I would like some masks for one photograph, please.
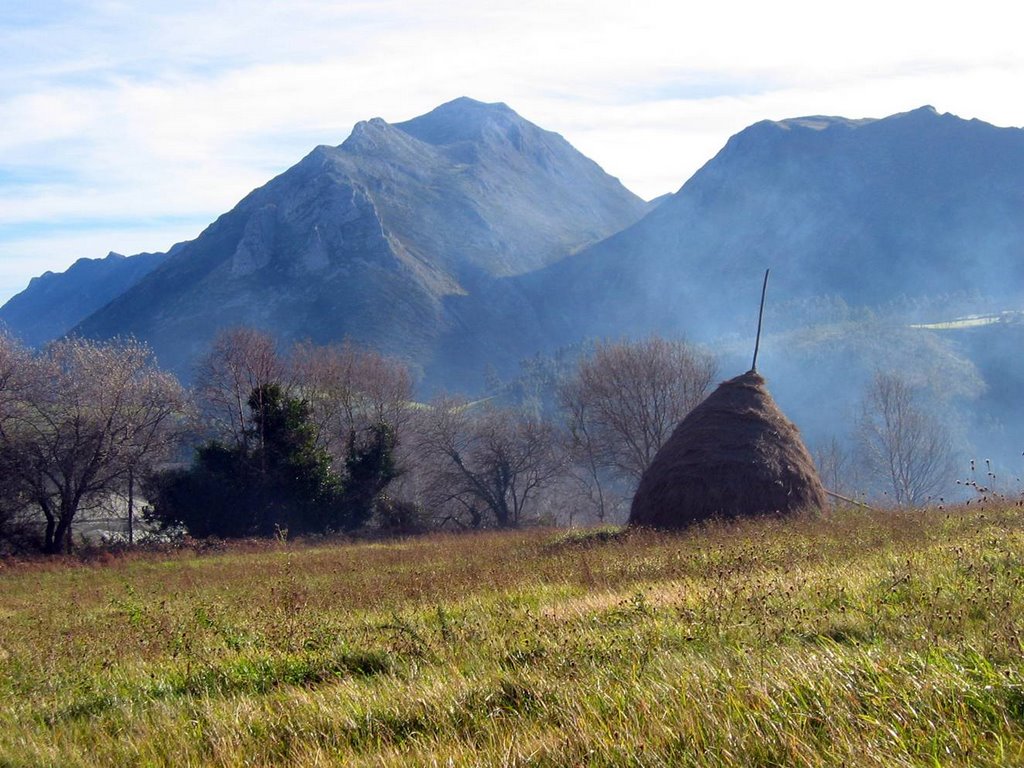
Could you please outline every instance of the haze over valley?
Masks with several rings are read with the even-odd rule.
[[[282,343],[355,341],[410,364],[421,396],[444,389],[476,396],[520,376],[520,361],[579,350],[596,339],[640,338],[655,333],[702,343],[721,359],[723,374],[746,370],[762,270],[772,268],[762,366],[782,404],[813,444],[849,440],[862,391],[876,371],[899,371],[924,388],[950,421],[961,457],[988,455],[1013,473],[1022,416],[1013,405],[1014,383],[1024,379],[1013,350],[1024,327],[1012,312],[983,327],[953,322],[957,317],[1021,309],[1024,266],[1024,131],[956,117],[927,106],[878,120],[814,116],[756,123],[735,136],[675,193],[647,204],[559,136],[529,122],[507,106],[459,98],[412,120],[391,124],[377,117],[359,124],[338,147],[322,146],[245,198],[194,238],[164,253],[79,261],[65,273],[42,275],[0,309],[0,318],[11,332],[33,346],[67,334],[99,339],[131,335],[153,346],[159,361],[187,382],[217,332],[240,324],[267,331]]]

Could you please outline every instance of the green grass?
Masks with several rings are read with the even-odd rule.
[[[717,525],[679,536],[644,533],[536,531],[447,536],[380,544],[270,545],[203,554],[135,555],[89,563],[29,563],[0,565],[0,766],[275,765],[911,766],[1024,764],[1024,508],[881,514],[843,510],[830,518]]]

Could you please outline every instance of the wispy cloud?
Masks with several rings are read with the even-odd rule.
[[[508,103],[527,118],[558,132],[643,196],[675,190],[735,132],[756,120],[810,114],[880,116],[930,103],[941,109],[1006,125],[1024,124],[1024,104],[1015,96],[1024,75],[1024,58],[1003,4],[985,1],[957,8],[865,1],[841,10],[821,2],[690,4],[657,0],[642,3],[467,0],[404,2],[181,0],[177,3],[70,0],[36,5],[11,3],[0,6],[0,277],[0,301],[45,269],[61,269],[80,256],[162,249],[191,236],[253,188],[288,167],[318,143],[340,144],[356,121],[378,115],[392,122],[408,118],[459,95]]]

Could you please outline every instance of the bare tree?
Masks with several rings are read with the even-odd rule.
[[[895,374],[878,372],[875,376],[863,399],[857,434],[859,450],[866,469],[899,505],[915,505],[942,493],[949,485],[956,470],[950,430],[925,404],[923,392],[912,387],[906,380]]]
[[[428,475],[426,496],[433,507],[440,509],[455,507],[460,513],[450,517],[459,520],[468,517],[470,527],[480,527],[488,516],[501,528],[516,528],[525,521],[529,505],[537,492],[561,474],[562,463],[558,453],[554,427],[537,416],[505,409],[475,406],[459,401],[440,399],[424,415],[417,446],[427,459],[424,470]]]
[[[856,477],[854,463],[847,445],[840,441],[836,436],[832,436],[827,442],[822,442],[815,446],[814,455],[814,462],[824,486],[834,493],[848,496],[854,493]]]
[[[225,330],[215,338],[208,353],[199,362],[196,369],[196,394],[205,422],[219,439],[231,441],[239,446],[246,444],[253,432],[248,402],[251,395],[267,391],[267,386],[272,384],[281,385],[286,383],[286,366],[278,353],[276,343],[268,334],[246,327]]]
[[[4,428],[0,435],[4,452],[17,457],[15,466],[24,494],[45,518],[44,551],[52,553],[71,547],[71,526],[78,512],[119,490],[133,473],[143,471],[169,451],[177,418],[182,415],[185,405],[184,391],[173,377],[157,369],[149,348],[133,341],[103,343],[72,339],[54,342],[38,357],[21,357],[17,394],[5,407]]]
[[[345,459],[353,441],[384,424],[394,436],[397,445],[401,445],[412,408],[412,382],[407,368],[399,362],[370,350],[364,350],[345,340],[341,345],[322,347],[307,343],[296,345],[292,351],[290,362],[294,382],[311,408],[311,419],[317,432],[317,444],[331,452],[336,458]]]
[[[609,513],[608,492],[605,475],[606,461],[589,418],[589,404],[582,391],[582,386],[578,380],[574,380],[560,387],[559,393],[568,428],[566,433],[568,454],[572,461],[572,475],[577,478],[594,508],[596,520],[603,523]]]
[[[6,334],[0,333],[0,542],[12,534],[15,521],[27,504],[26,490],[22,468],[24,458],[16,443],[17,421],[20,412],[19,401],[24,397],[31,357],[27,351]]]
[[[4,436],[12,428],[19,413],[31,378],[30,373],[33,362],[31,354],[7,334],[0,333],[0,437]]]
[[[717,364],[710,354],[681,340],[668,340],[654,336],[642,341],[598,344],[592,357],[582,361],[576,373],[560,390],[560,401],[567,420],[577,463],[595,486],[603,515],[605,504],[600,484],[607,471],[635,485],[680,420],[705,397],[717,374]]]

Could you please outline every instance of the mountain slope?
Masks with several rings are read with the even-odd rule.
[[[64,334],[88,316],[131,287],[161,264],[169,255],[164,253],[143,253],[128,257],[112,252],[102,259],[80,259],[62,273],[47,272],[31,280],[29,286],[0,307],[0,322],[6,329],[28,345],[37,346]]]
[[[789,306],[795,315],[802,305],[824,300],[862,307],[906,306],[958,296],[987,296],[998,305],[1023,298],[1024,271],[1024,130],[964,120],[927,107],[878,120],[815,117],[756,124],[738,134],[675,194],[635,225],[573,256],[528,275],[496,281],[474,296],[453,298],[450,303],[470,336],[449,340],[443,365],[472,369],[483,350],[515,360],[540,348],[552,348],[589,336],[615,336],[665,331],[711,340],[722,333],[749,333],[763,269],[772,267],[771,301],[783,323]]]
[[[483,104],[463,97],[418,118],[394,126],[378,118],[360,123],[340,147],[318,147],[298,164],[248,196],[146,278],[80,324],[75,332],[95,338],[129,333],[152,343],[162,363],[184,375],[218,329],[240,323],[266,329],[285,340],[307,338],[323,343],[348,336],[420,365],[430,362],[436,340],[449,322],[443,298],[470,292],[481,282],[525,273],[551,263],[638,220],[647,205],[558,136],[529,123],[503,104]]]

